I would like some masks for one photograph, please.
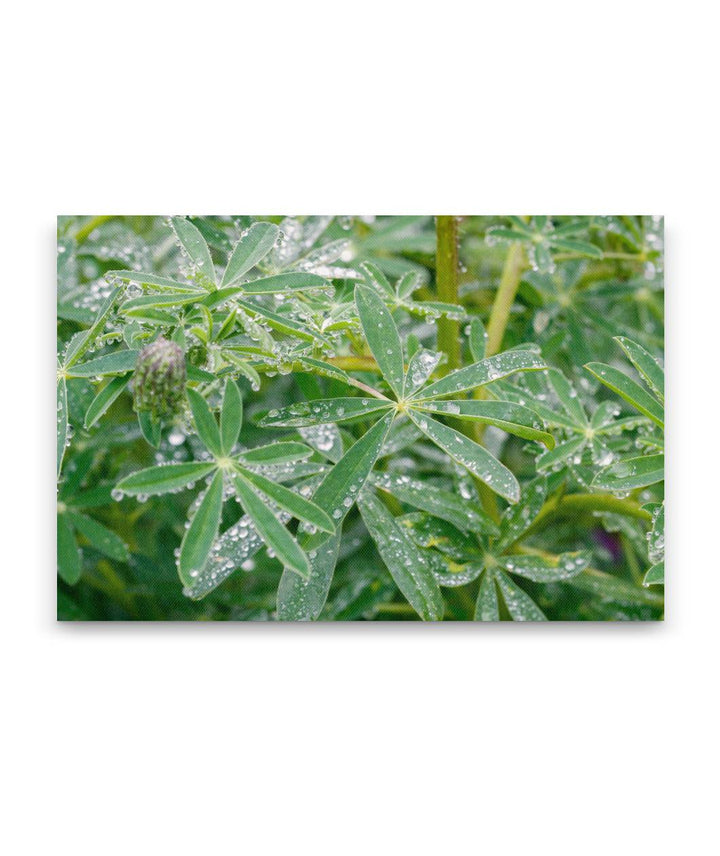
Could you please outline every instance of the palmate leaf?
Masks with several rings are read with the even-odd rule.
[[[276,225],[268,222],[260,222],[252,225],[237,243],[228,261],[227,266],[220,284],[221,288],[235,284],[242,277],[260,262],[268,254],[275,244],[280,231]]]
[[[413,400],[424,401],[474,389],[517,372],[543,370],[547,368],[545,361],[531,350],[514,350],[501,353],[484,359],[478,362],[450,373],[443,378],[425,387],[413,396]]]
[[[326,337],[315,330],[292,319],[274,312],[261,305],[235,296],[234,303],[253,317],[259,316],[266,321],[268,326],[281,333],[309,342],[318,343],[329,346],[330,342]]]
[[[428,380],[439,364],[442,357],[441,353],[428,350],[421,347],[413,354],[409,362],[405,380],[405,396],[411,395],[423,386]]]
[[[97,358],[81,364],[77,364],[67,370],[68,377],[96,377],[124,374],[134,369],[139,354],[139,350],[121,350]]]
[[[66,379],[64,375],[57,378],[57,455],[56,459],[57,477],[59,478],[66,449],[68,438],[69,429]]]
[[[647,571],[643,580],[643,585],[647,587],[651,585],[664,585],[664,560],[655,564]]]
[[[242,475],[235,475],[234,480],[235,488],[239,501],[265,543],[272,549],[277,557],[285,567],[300,575],[308,577],[310,571],[310,566],[307,557],[294,538],[268,507],[266,501],[259,496],[248,481]]]
[[[91,327],[72,338],[63,357],[65,370],[71,368],[82,356],[93,343],[95,339],[102,330],[110,313],[113,309],[118,299],[118,291],[114,290],[106,298],[98,309]]]
[[[57,519],[57,549],[58,575],[69,585],[75,585],[80,579],[82,572],[82,555],[76,542],[72,526],[65,514],[58,514]]]
[[[239,390],[234,380],[228,379],[225,387],[221,409],[220,422],[220,447],[223,455],[229,455],[238,440],[242,425],[243,409],[242,398]]]
[[[509,573],[518,575],[533,581],[543,583],[567,580],[582,572],[589,565],[591,558],[589,553],[583,552],[570,552],[551,557],[535,555],[510,555],[497,557],[498,564]]]
[[[623,372],[611,366],[596,362],[587,363],[585,368],[602,383],[654,422],[662,429],[664,425],[664,414],[662,405],[631,378]]]
[[[642,457],[621,460],[599,472],[592,481],[593,488],[619,493],[626,492],[656,484],[664,479],[664,454],[655,454]]]
[[[95,549],[109,557],[121,562],[126,562],[129,558],[129,551],[127,545],[117,534],[89,516],[76,511],[69,511],[68,514],[74,528],[82,534]]]
[[[664,371],[654,357],[639,344],[625,337],[616,337],[615,339],[622,348],[640,375],[661,403],[664,399]]]
[[[420,430],[453,459],[490,487],[494,491],[513,504],[520,499],[520,487],[513,473],[483,447],[469,439],[459,432],[429,417],[408,410],[408,416]]]
[[[99,391],[89,406],[85,416],[84,425],[86,429],[92,427],[106,412],[127,386],[131,377],[131,372],[115,377]]]
[[[196,278],[200,284],[206,287],[214,287],[216,283],[214,267],[208,246],[201,232],[190,222],[186,219],[181,217],[172,217],[171,222],[172,228],[185,254],[189,260],[194,270],[189,274],[189,278]]]
[[[512,581],[505,572],[497,570],[494,575],[509,613],[514,621],[534,622],[547,620],[546,616],[528,595]]]
[[[243,468],[237,468],[240,477],[251,484],[253,488],[269,497],[277,506],[290,514],[295,518],[311,525],[322,531],[331,534],[335,532],[335,526],[329,516],[317,505],[285,487],[272,481],[264,476]]]
[[[555,441],[552,435],[542,430],[542,426],[533,410],[513,402],[469,400],[444,400],[415,405],[415,409],[495,426],[511,434],[542,443],[550,450],[554,447]]]
[[[203,396],[193,388],[187,388],[187,395],[198,435],[207,448],[217,457],[223,456],[219,427],[214,416]]]
[[[292,272],[263,277],[238,285],[225,287],[203,298],[203,305],[211,309],[224,303],[237,295],[250,295],[273,294],[311,289],[326,288],[329,284],[325,278],[315,274],[304,272]]]
[[[357,421],[371,416],[376,417],[390,408],[393,403],[384,399],[340,397],[332,399],[323,399],[300,403],[278,410],[270,410],[258,423],[264,427],[303,427],[329,423],[341,423]]]
[[[379,455],[393,419],[393,414],[389,414],[381,419],[358,440],[329,471],[314,493],[312,499],[315,504],[329,512],[337,529],[337,536],[330,536],[330,541],[339,541],[342,521],[356,501],[361,489],[365,484]],[[317,534],[303,537],[303,547],[311,554],[318,554],[313,558],[309,580],[305,580],[289,571],[284,572],[278,589],[277,602],[278,615],[284,620],[314,620],[319,616],[327,597],[335,567],[338,545],[331,549],[327,535]]]
[[[189,463],[174,463],[143,469],[121,480],[117,485],[117,489],[123,493],[131,496],[144,495],[157,495],[188,487],[193,487],[194,483],[212,473],[216,467],[216,463],[187,462]]]
[[[547,495],[547,480],[543,475],[531,481],[524,489],[521,500],[516,505],[508,507],[503,516],[500,523],[499,536],[494,543],[493,549],[497,552],[503,551],[519,539],[535,520],[543,506]]]
[[[543,471],[552,469],[561,464],[569,458],[580,452],[585,446],[587,442],[585,436],[580,436],[561,443],[551,450],[543,454],[537,459],[536,464],[538,471]]]
[[[312,556],[311,573],[306,580],[297,574],[285,570],[280,580],[277,592],[277,614],[280,621],[307,621],[316,620],[320,615],[326,602],[330,585],[337,561],[341,539],[341,532],[339,528],[336,533],[312,548],[311,552]]]
[[[278,442],[246,450],[238,454],[236,458],[241,464],[264,465],[289,463],[306,460],[313,454],[313,450],[301,443],[292,441]]]
[[[379,499],[366,489],[359,497],[358,506],[364,522],[385,564],[399,589],[422,619],[437,621],[442,620],[444,609],[444,602],[437,582],[423,553],[414,543],[403,528],[399,526],[393,517]]]
[[[169,278],[151,273],[129,270],[112,270],[105,275],[108,280],[116,279],[127,282],[135,282],[141,285],[147,285],[160,291],[167,291],[191,295],[201,296],[206,293],[201,287],[193,283],[180,282]],[[122,308],[127,309],[127,302]]]
[[[478,504],[465,499],[447,490],[442,489],[423,481],[412,479],[407,476],[384,473],[373,478],[373,485],[383,491],[412,506],[449,522],[462,531],[476,531],[488,534],[497,534],[498,528]]]
[[[157,449],[160,445],[162,433],[162,424],[161,420],[153,415],[148,411],[139,411],[137,415],[138,424],[142,434],[148,444]]]
[[[398,330],[392,317],[384,302],[375,291],[366,286],[357,285],[355,289],[355,301],[367,343],[385,379],[398,398],[403,397],[404,381],[404,372],[403,351]]]
[[[555,369],[548,371],[548,378],[551,386],[555,392],[563,408],[571,420],[580,427],[587,427],[589,424],[585,410],[574,388],[567,379],[563,373]]]
[[[219,528],[223,499],[223,472],[218,470],[200,502],[181,543],[178,570],[181,581],[186,586],[191,584],[193,579],[204,569]]]
[[[475,621],[495,622],[500,620],[498,597],[497,590],[492,569],[488,568],[483,574],[480,585],[476,602],[474,617]]]

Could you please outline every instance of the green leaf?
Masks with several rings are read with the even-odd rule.
[[[507,608],[513,620],[534,622],[548,620],[532,599],[509,578],[504,572],[498,571],[495,576]]]
[[[592,257],[598,259],[602,259],[604,255],[602,249],[589,242],[567,239],[562,239],[551,236],[550,240],[554,248],[558,250],[564,250],[568,252],[573,252]]]
[[[70,512],[69,516],[74,526],[87,540],[95,549],[111,558],[121,562],[127,562],[130,557],[128,548],[124,541],[115,533],[102,524],[87,515],[77,512]]]
[[[504,550],[520,538],[523,533],[530,527],[544,505],[547,493],[547,480],[543,475],[527,484],[523,491],[521,501],[506,510],[500,522],[500,535],[494,546],[495,551],[499,552]]]
[[[485,329],[483,322],[480,318],[474,318],[470,325],[469,345],[472,356],[476,362],[480,362],[485,358],[488,335]]]
[[[370,397],[362,399],[355,397],[322,399],[295,404],[279,410],[270,410],[258,423],[264,427],[302,427],[329,423],[358,421],[387,410],[393,404],[389,401]]]
[[[534,412],[529,408],[512,402],[500,401],[482,401],[474,400],[456,400],[434,401],[424,404],[418,404],[415,409],[427,412],[434,412],[464,420],[474,421],[495,426],[511,434],[542,443],[550,450],[556,445],[552,435],[542,430],[542,425]]]
[[[593,480],[592,487],[599,490],[605,490],[618,493],[626,492],[658,483],[664,479],[664,454],[654,454],[641,457],[621,460],[599,472]]]
[[[220,446],[224,455],[229,455],[237,442],[241,431],[243,412],[243,404],[240,392],[236,384],[232,379],[228,379],[226,383],[220,415]]]
[[[483,447],[469,439],[459,432],[429,417],[407,410],[408,415],[418,428],[454,460],[466,468],[495,492],[502,496],[513,504],[520,499],[520,487],[513,473]]]
[[[327,337],[310,328],[286,316],[277,314],[262,306],[236,296],[235,302],[238,306],[247,311],[252,317],[259,316],[267,321],[268,326],[277,331],[313,343],[318,342],[330,347],[330,342]]]
[[[122,350],[93,359],[88,362],[76,365],[66,371],[70,377],[91,377],[123,374],[133,370],[137,361],[139,350]]]
[[[571,552],[552,557],[547,557],[535,555],[512,555],[496,557],[498,562],[508,573],[516,574],[536,582],[544,583],[569,579],[580,573],[588,567],[591,559],[590,554],[585,552]]]
[[[456,494],[419,480],[412,479],[408,476],[384,473],[374,477],[373,484],[378,488],[394,496],[399,500],[439,518],[447,521],[463,531],[476,531],[491,534],[497,534],[498,528],[479,505]]]
[[[244,510],[251,520],[266,545],[272,549],[280,562],[288,568],[306,578],[310,572],[310,566],[307,557],[293,537],[267,506],[265,502],[243,478],[236,476],[234,482],[237,495]]]
[[[514,350],[491,356],[471,365],[453,372],[426,387],[416,396],[420,401],[474,389],[519,371],[536,371],[548,368],[540,356],[528,350]]]
[[[561,371],[552,368],[548,373],[549,382],[556,394],[563,408],[572,421],[578,426],[583,428],[588,426],[589,424],[584,408],[574,388]]]
[[[285,570],[281,577],[277,592],[277,610],[278,618],[283,621],[306,621],[315,620],[319,617],[326,602],[338,556],[341,539],[341,531],[338,527],[336,533],[314,548],[309,578],[304,578],[289,570]]]
[[[488,568],[484,573],[481,580],[477,598],[474,616],[474,621],[484,621],[495,622],[500,620],[498,598],[497,591],[492,570]]]
[[[424,555],[410,538],[405,530],[400,527],[381,501],[370,492],[365,490],[359,497],[358,506],[364,522],[377,547],[383,561],[401,592],[422,619],[437,621],[442,619],[444,611],[444,603],[439,586]]]
[[[237,243],[230,257],[220,285],[223,287],[233,285],[243,276],[260,262],[268,254],[275,244],[280,230],[276,225],[268,222],[260,222],[252,225]]]
[[[78,361],[82,355],[93,343],[95,339],[101,332],[108,316],[112,310],[119,296],[118,291],[114,290],[108,296],[99,308],[92,325],[89,329],[79,334],[72,339],[64,355],[64,365],[67,370]]]
[[[205,567],[218,532],[223,504],[223,472],[218,470],[199,504],[181,543],[178,567],[180,579],[184,585],[189,586],[193,580]]]
[[[197,290],[193,292],[186,291],[174,293],[145,295],[128,300],[121,305],[120,310],[123,314],[136,316],[139,310],[150,310],[159,307],[164,307],[181,306],[197,302],[206,299],[207,292]]]
[[[243,451],[238,457],[241,463],[256,464],[279,464],[305,460],[313,454],[313,450],[298,442],[289,441],[287,442],[278,442]]]
[[[72,527],[65,514],[60,514],[57,518],[57,547],[58,575],[69,585],[75,585],[80,579],[82,572],[82,557],[76,542]]]
[[[368,261],[366,261],[360,264],[360,268],[364,275],[365,281],[376,286],[379,292],[383,292],[389,297],[395,299],[396,295],[394,290],[383,272],[374,264]]]
[[[574,577],[567,582],[575,588],[589,592],[598,597],[622,604],[643,604],[657,607],[662,605],[663,601],[662,595],[652,592],[609,574],[589,568],[584,572]]]
[[[127,495],[152,495],[161,494],[188,487],[192,487],[194,483],[208,475],[216,468],[215,463],[187,462],[189,463],[176,463],[150,467],[139,471],[123,479],[117,484],[117,488]]]
[[[85,416],[84,427],[87,429],[91,427],[100,419],[127,386],[131,376],[128,372],[127,374],[115,377],[99,391],[89,406]]]
[[[625,337],[615,337],[615,341],[620,345],[636,369],[661,402],[664,400],[664,371],[656,359],[639,344]]]
[[[583,435],[561,443],[553,449],[543,454],[537,459],[536,464],[538,471],[550,469],[565,461],[585,446],[586,439]]]
[[[316,490],[313,496],[313,501],[330,514],[338,528],[349,511],[366,481],[379,455],[395,413],[390,413],[383,417],[358,440],[330,470]]]
[[[193,283],[186,283],[180,282],[161,276],[153,274],[129,270],[115,270],[107,272],[106,276],[108,279],[115,278],[128,282],[137,282],[138,284],[151,286],[160,290],[200,295],[204,293],[203,289]]]
[[[320,374],[340,381],[344,383],[350,384],[351,382],[348,374],[344,371],[331,364],[321,360],[305,356],[301,356],[297,358],[301,364],[313,370],[314,373]]]
[[[626,374],[606,364],[595,362],[585,364],[585,368],[607,387],[612,390],[630,404],[657,424],[660,428],[664,428],[664,413],[662,405]]]
[[[664,585],[664,560],[655,564],[647,571],[643,580],[643,585],[647,587],[651,585]]]
[[[413,355],[409,362],[405,380],[405,395],[411,395],[425,384],[437,367],[443,355],[441,353],[428,350],[420,347]]]
[[[256,489],[269,497],[279,507],[297,519],[303,521],[320,530],[331,534],[335,532],[335,527],[332,520],[319,506],[287,488],[268,479],[264,476],[249,470],[241,469],[239,475],[248,482]]]
[[[69,431],[67,392],[65,376],[60,376],[57,381],[57,456],[56,461],[57,473],[58,479],[61,472],[63,459],[65,454]]]
[[[367,343],[386,381],[399,398],[403,396],[404,374],[403,352],[399,334],[393,318],[383,301],[376,292],[367,286],[357,285],[355,289],[355,301]]]
[[[155,417],[148,411],[141,411],[137,413],[138,424],[143,436],[148,443],[155,448],[159,447],[161,441],[162,431],[162,423],[160,419]]]
[[[289,272],[261,278],[244,283],[240,286],[225,288],[217,292],[217,299],[226,294],[225,299],[239,293],[244,294],[266,294],[307,289],[324,288],[328,286],[327,280],[321,276],[306,272]],[[208,304],[218,302],[214,297],[206,301]]]
[[[189,274],[190,279],[196,278],[200,284],[214,286],[216,282],[215,271],[208,246],[200,231],[186,219],[181,217],[173,217],[171,221],[173,230],[196,273]]]
[[[216,457],[222,456],[222,446],[218,426],[214,416],[203,396],[192,388],[187,388],[187,395],[198,434],[201,440]]]

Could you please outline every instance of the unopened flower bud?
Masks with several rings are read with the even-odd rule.
[[[140,351],[133,378],[134,407],[136,411],[148,411],[154,416],[173,415],[180,410],[185,394],[186,370],[184,353],[181,347],[161,336],[154,342],[146,346]]]

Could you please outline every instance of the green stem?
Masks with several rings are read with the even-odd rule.
[[[82,244],[96,228],[118,215],[99,215],[94,217],[93,217],[82,227],[78,231],[75,236],[77,244]]]
[[[532,524],[523,534],[523,540],[551,519],[558,517],[576,516],[582,513],[597,511],[613,513],[645,521],[651,521],[651,514],[645,510],[636,502],[630,499],[622,499],[609,494],[600,493],[594,494],[585,494],[580,493],[563,495],[559,499],[551,498],[544,505]]]
[[[522,273],[526,266],[525,254],[521,243],[517,242],[510,246],[503,270],[499,287],[496,293],[487,328],[488,337],[486,354],[490,356],[500,351],[510,314],[520,282]]]
[[[437,246],[436,251],[436,272],[437,294],[439,300],[448,303],[457,304],[459,299],[458,294],[458,219],[453,216],[436,216],[436,227]],[[459,322],[443,316],[437,320],[437,343],[438,349],[447,355],[446,371],[452,371],[461,365],[460,330]]]

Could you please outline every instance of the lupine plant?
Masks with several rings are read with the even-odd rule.
[[[432,217],[70,216],[58,220],[57,476],[58,480],[58,617],[76,620],[654,620],[663,616],[664,552],[662,219],[642,216],[566,217]]]

